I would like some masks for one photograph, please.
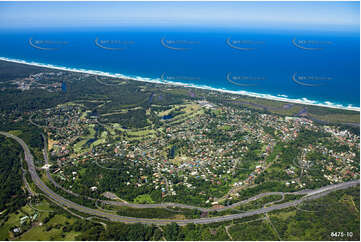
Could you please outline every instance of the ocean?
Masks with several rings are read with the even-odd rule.
[[[360,44],[359,34],[343,31],[334,32],[326,31],[282,30],[264,30],[213,28],[150,28],[130,27],[128,28],[98,28],[64,29],[5,30],[0,33],[0,57],[47,65],[122,75],[143,80],[168,83],[181,83],[192,86],[274,99],[286,100],[309,104],[317,104],[331,107],[360,110]]]

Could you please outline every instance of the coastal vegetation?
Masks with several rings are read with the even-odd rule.
[[[303,197],[292,192],[313,189],[358,179],[360,159],[359,144],[359,112],[295,104],[190,88],[170,86],[49,69],[0,61],[0,121],[1,131],[7,131],[20,137],[30,148],[38,174],[50,189],[67,199],[90,208],[101,210],[111,210],[113,214],[141,218],[188,219],[216,217],[258,209],[271,204],[280,204]],[[152,225],[113,223],[96,217],[92,218],[71,209],[64,210],[45,198],[32,182],[29,173],[24,174],[30,188],[39,195],[29,195],[23,181],[23,151],[16,142],[0,136],[0,202],[0,239],[27,240],[250,240],[359,240],[359,187],[334,192],[324,197],[289,208],[226,222],[207,224],[188,224],[183,226],[173,223],[162,225]],[[205,208],[222,208],[267,192],[284,192],[284,195],[268,195],[223,211],[211,212],[176,207],[158,208],[132,208],[124,206],[108,206],[94,200],[101,199],[140,204],[151,204],[168,202],[185,204]],[[30,80],[34,85],[27,89],[22,89],[15,83],[19,81],[26,84]],[[334,237],[334,231],[346,231],[346,237]],[[68,83],[65,92],[58,83]],[[48,161],[48,170],[43,168]]]

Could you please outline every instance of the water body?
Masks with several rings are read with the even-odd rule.
[[[165,115],[161,118],[164,120],[168,120],[173,118],[173,116],[169,114],[170,115]]]
[[[61,83],[61,88],[63,92],[66,92],[67,88],[66,83],[64,82]]]
[[[187,85],[224,91],[229,91],[256,96],[296,101],[304,103],[322,104],[333,107],[360,108],[360,56],[359,33],[342,31],[262,30],[209,29],[199,28],[148,28],[134,27],[132,28],[86,28],[76,29],[4,30],[0,33],[0,57],[2,57],[77,69],[99,71],[112,74],[118,74],[144,80],[168,83],[175,82]]]

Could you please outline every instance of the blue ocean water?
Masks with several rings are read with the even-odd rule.
[[[0,57],[50,64],[59,66],[121,74],[133,77],[138,76],[161,80],[168,80],[226,90],[251,92],[307,101],[308,100],[329,105],[336,105],[360,107],[360,44],[359,33],[340,32],[289,30],[260,30],[157,28],[137,28],[64,29],[51,30],[49,29],[0,32]]]

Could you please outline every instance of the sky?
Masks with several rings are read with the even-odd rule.
[[[83,27],[143,26],[200,26],[252,28],[262,27],[267,28],[304,28],[335,29],[347,31],[359,31],[360,17],[359,2],[0,2],[0,29],[34,28]]]

